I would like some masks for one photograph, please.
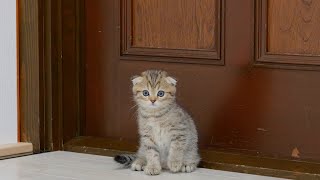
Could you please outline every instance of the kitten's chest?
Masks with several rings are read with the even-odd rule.
[[[152,130],[151,129],[153,139],[157,146],[162,149],[168,147],[170,143],[170,137],[168,125],[164,122],[160,122],[152,121],[148,124],[150,125]]]

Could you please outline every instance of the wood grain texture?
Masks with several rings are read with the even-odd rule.
[[[79,30],[77,23],[79,15],[77,15],[77,6],[78,0],[61,0],[61,18],[62,16],[61,22],[62,30],[61,34],[62,44],[62,76],[62,96],[63,104],[62,102],[63,110],[63,127],[64,125],[63,138],[65,142],[79,135],[79,123],[80,115],[79,88],[80,84],[79,75],[80,64],[79,57],[80,53],[78,47],[77,34]],[[69,104],[65,107],[64,104]],[[73,125],[76,124],[76,126]]]
[[[220,0],[190,0],[166,1],[154,0],[150,1],[130,0],[122,0],[120,5],[121,11],[121,25],[116,27],[121,28],[121,58],[125,60],[138,60],[135,56],[144,57],[159,57],[158,59],[153,58],[153,60],[170,62],[179,62],[203,64],[215,64],[224,65],[224,22],[224,8],[225,2]]]
[[[297,11],[297,1],[286,1],[289,5],[287,6],[283,4],[278,7],[275,3],[281,3],[285,1],[274,1],[272,7],[270,5],[271,1],[265,0],[256,0],[255,5],[255,66],[260,67],[305,70],[320,71],[320,66],[319,55],[315,53],[310,54],[311,46],[317,46],[316,43],[310,43],[315,41],[307,38],[301,42],[302,35],[297,32],[307,32],[310,26],[305,28],[301,26],[301,13]],[[287,7],[287,11],[284,10],[284,14],[277,10]],[[287,24],[290,18],[293,19],[295,16],[296,20],[292,20],[291,25]],[[279,15],[279,19],[272,11],[270,8],[274,8],[275,14]],[[269,35],[271,30],[273,32],[273,36]],[[271,45],[272,47],[275,50],[270,50]],[[313,17],[313,19],[317,19],[317,17]],[[312,1],[308,4],[311,5]],[[272,16],[270,20],[270,16]]]
[[[61,150],[63,146],[63,123],[62,119],[66,118],[66,122],[77,123],[79,118],[79,110],[78,93],[79,88],[78,75],[78,65],[77,56],[78,51],[76,37],[77,28],[76,27],[76,9],[77,1],[73,0],[61,1],[62,0],[53,1],[49,0],[47,1],[39,0],[27,1],[21,0],[19,6],[19,13],[20,17],[19,26],[20,44],[19,49],[20,57],[20,94],[21,132],[21,141],[33,143],[35,152],[55,150]],[[65,136],[70,139],[75,136],[79,129],[78,125],[69,127],[65,124],[66,129]],[[73,104],[67,107],[62,104],[67,102]]]
[[[320,45],[319,41],[320,37],[320,1],[316,0],[268,0],[268,23],[267,21],[268,33],[267,37],[268,39],[268,43],[267,52],[274,54],[279,54],[300,55],[309,56],[320,55]]]
[[[40,46],[39,39],[40,35],[39,12],[39,0],[19,0],[19,61],[20,70],[19,77],[20,83],[19,87],[20,95],[20,108],[21,130],[21,142],[32,142],[35,153],[40,151],[40,121],[42,113],[40,103],[41,99],[40,84],[39,73],[40,75],[40,63],[41,59],[40,54]]]
[[[43,5],[44,12],[43,16],[44,24],[43,23],[44,33],[43,42],[44,46],[43,51],[44,55],[44,59],[46,59],[43,66],[42,76],[44,90],[44,93],[46,97],[46,103],[44,108],[45,114],[43,122],[44,126],[44,128],[41,135],[43,137],[41,140],[41,149],[44,151],[52,150],[52,128],[51,128],[54,121],[52,120],[53,114],[52,108],[53,106],[51,102],[54,102],[51,100],[55,99],[53,96],[54,92],[52,90],[52,64],[52,54],[54,54],[52,51],[51,37],[52,29],[52,21],[51,16],[52,10],[51,1],[49,0],[50,1],[45,1]]]
[[[136,57],[139,61],[121,61],[117,53],[120,52],[119,40],[120,30],[116,28],[120,23],[119,12],[111,12],[119,8],[118,1],[94,1],[86,0],[86,6],[86,92],[86,130],[84,136],[111,137],[138,139],[136,117],[133,107],[130,77],[147,69],[156,68],[166,70],[179,79],[177,99],[194,117],[199,133],[199,144],[201,150],[215,148],[232,149],[250,155],[265,157],[316,162],[320,162],[320,144],[315,137],[319,137],[320,117],[319,109],[320,105],[319,98],[319,72],[313,71],[289,71],[278,69],[257,68],[251,64],[254,57],[254,26],[255,0],[234,0],[226,1],[225,13],[227,18],[225,26],[225,38],[226,62],[225,66],[218,66],[190,64],[185,64],[185,58],[175,63],[157,62],[150,62],[158,57],[153,56],[143,57]],[[295,148],[299,149],[300,159],[293,158],[291,151]]]
[[[45,115],[42,121],[44,128],[42,135],[41,150],[45,151],[56,150],[61,150],[63,147],[63,142],[68,140],[78,135],[79,131],[80,118],[79,105],[80,107],[79,98],[79,55],[78,34],[79,30],[78,25],[78,4],[84,1],[70,0],[57,0],[53,1],[44,1],[44,28],[43,26],[44,36],[43,42],[44,46],[44,58],[46,59],[41,73],[43,78],[45,99],[44,103]]]
[[[44,121],[45,125],[45,140],[43,140],[42,149],[43,151],[60,150],[62,149],[63,138],[62,131],[62,114],[63,110],[62,101],[62,62],[61,58],[62,56],[61,17],[61,0],[49,0],[44,2],[44,58],[46,59],[44,68],[45,84],[45,117]]]
[[[132,0],[133,26],[133,30],[132,41],[133,47],[165,48],[172,49],[214,49],[216,45],[216,40],[217,31],[216,22],[218,21],[217,14],[217,8],[216,4],[217,0],[177,0],[173,1],[169,0],[152,0],[148,1],[142,0]]]
[[[222,67],[193,64],[186,64],[190,57],[181,57],[173,63],[167,63],[158,59],[157,52],[148,56],[140,54],[134,57],[137,61],[121,61],[121,30],[120,1],[85,0],[85,42],[85,94],[82,101],[86,101],[85,114],[85,126],[81,135],[97,137],[114,138],[119,140],[116,145],[129,151],[131,147],[125,146],[123,140],[136,141],[138,136],[137,131],[136,117],[132,100],[130,77],[146,69],[153,68],[160,68],[168,71],[179,79],[177,99],[194,116],[199,132],[199,144],[205,158],[214,157],[211,153],[218,149],[222,149],[223,153],[232,150],[236,154],[253,157],[258,163],[235,157],[229,154],[225,156],[227,162],[223,168],[229,170],[233,162],[249,163],[251,168],[266,166],[280,170],[284,168],[303,169],[300,163],[306,162],[310,164],[320,162],[320,144],[318,140],[319,132],[320,104],[318,100],[320,88],[319,83],[319,72],[289,71],[274,69],[256,68],[252,66],[254,34],[254,0],[227,0],[225,13],[228,18],[226,22],[226,64]],[[104,153],[110,141],[103,139],[96,144],[94,140],[90,139],[80,145],[72,146],[68,143],[64,145],[65,149],[84,152]],[[78,76],[73,66],[81,66],[73,60],[74,56],[70,54],[66,56],[72,59],[62,71],[57,71],[62,81],[64,76],[73,73],[67,80],[71,80]],[[65,9],[65,15],[71,19],[65,19],[64,33],[73,35],[76,27],[71,17],[74,12],[72,3],[67,2],[70,9]],[[73,135],[74,131],[79,125],[79,121],[64,119],[64,125],[56,126],[60,130]],[[71,113],[63,116],[74,118],[75,107],[65,107],[55,106],[64,113]],[[80,106],[75,103],[72,95],[63,101],[64,106]],[[74,92],[77,82],[68,83],[64,82],[62,88],[71,88],[67,94]],[[78,53],[71,42],[66,42],[70,47],[64,53]],[[291,156],[294,149],[298,149],[300,153],[299,158]],[[307,168],[308,173],[318,172],[319,168],[313,169]],[[284,159],[294,164],[277,164]],[[219,167],[219,163],[213,163],[207,167]],[[273,164],[267,164],[271,161],[260,159],[276,159]],[[67,41],[75,41],[78,37],[70,37]],[[73,136],[65,136],[67,141]],[[293,176],[302,175],[293,172]],[[56,91],[60,86],[54,85]],[[245,173],[248,169],[242,169]]]

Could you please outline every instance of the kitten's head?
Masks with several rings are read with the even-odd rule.
[[[148,70],[144,72],[139,76],[132,77],[133,89],[132,87],[134,99],[138,106],[149,109],[154,109],[161,108],[167,106],[171,104],[175,101],[176,85],[177,81],[174,78],[167,75],[167,72],[159,70]]]

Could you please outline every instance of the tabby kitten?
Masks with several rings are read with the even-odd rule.
[[[167,75],[167,72],[158,70],[147,70],[140,75],[132,78],[133,87],[132,89],[135,102],[138,107],[138,123],[140,139],[140,146],[138,152],[134,155],[117,155],[114,160],[126,166],[131,166],[131,169],[137,171],[143,171],[148,175],[159,175],[162,169],[168,169],[172,172],[191,172],[195,170],[200,160],[197,144],[198,140],[196,128],[192,119],[185,110],[180,107],[175,101],[176,85],[177,81],[173,78]]]

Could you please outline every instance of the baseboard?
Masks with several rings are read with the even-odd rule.
[[[33,147],[31,143],[14,143],[10,144],[0,145],[0,160],[10,158],[22,156],[29,155],[33,153]]]
[[[244,173],[260,175],[293,179],[311,180],[316,179],[320,179],[320,163],[297,161],[271,158],[265,157],[251,156],[243,154],[218,150],[209,150],[204,150],[200,151],[202,159],[200,166],[201,167],[220,170],[230,171]],[[137,143],[129,142],[119,139],[106,138],[86,137],[78,137],[73,139],[64,145],[64,150],[67,151],[109,156],[113,156],[117,154],[135,152],[137,148]]]

